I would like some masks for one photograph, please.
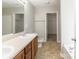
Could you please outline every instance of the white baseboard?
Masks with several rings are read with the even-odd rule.
[[[38,38],[38,42],[47,42],[46,39],[42,38]]]
[[[42,47],[42,43],[38,43],[38,48],[41,48]]]

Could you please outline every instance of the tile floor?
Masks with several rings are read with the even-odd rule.
[[[49,36],[48,37],[48,41],[45,43],[43,43],[43,47],[38,49],[38,50],[37,54],[36,59],[65,59],[61,57],[60,54],[60,43],[59,45],[56,41],[56,35],[51,35]]]

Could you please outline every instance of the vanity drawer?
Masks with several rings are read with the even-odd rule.
[[[31,42],[26,46],[24,52],[25,50],[25,54],[27,54],[30,50],[31,52],[32,47],[32,43]]]

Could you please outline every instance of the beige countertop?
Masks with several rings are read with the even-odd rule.
[[[8,56],[4,55],[3,56],[2,55],[3,59],[12,59],[20,52],[24,49],[24,47],[28,45],[28,44],[38,35],[34,33],[32,34],[26,34],[22,36],[19,36],[13,39],[9,40],[5,42],[3,42],[3,46],[7,46],[5,45],[13,47],[14,50],[13,53],[12,53],[9,55]]]

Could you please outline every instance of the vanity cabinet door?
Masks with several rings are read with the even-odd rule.
[[[24,59],[24,50],[22,51],[18,54],[16,56],[14,59]]]
[[[25,59],[32,59],[32,52],[30,51],[25,55]]]
[[[38,40],[36,36],[35,41],[35,57],[38,49]]]
[[[38,45],[37,37],[36,37],[32,40],[33,41],[29,43],[24,49],[25,50],[23,50],[18,54],[16,55],[14,59],[35,59],[36,53],[37,53]]]
[[[32,42],[31,42],[25,47],[24,51],[25,55],[25,59],[32,59]]]
[[[24,52],[26,54],[30,51],[32,50],[32,42],[31,42],[25,47]]]
[[[38,46],[38,42],[37,44],[38,40],[37,42],[37,37],[33,39],[32,44],[32,59],[36,59],[35,58],[37,52]]]

